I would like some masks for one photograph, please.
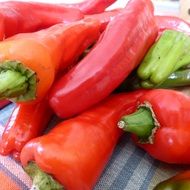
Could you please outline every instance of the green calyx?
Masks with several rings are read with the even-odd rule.
[[[24,169],[26,173],[30,176],[33,181],[33,184],[31,190],[64,190],[64,187],[54,179],[53,180],[52,176],[47,174],[40,169],[34,162],[30,162]]]
[[[153,142],[154,133],[159,126],[159,124],[150,105],[147,102],[146,104],[140,105],[140,106],[137,110],[137,111],[131,114],[123,116],[119,122],[118,123],[118,127],[122,129],[127,132],[129,132],[136,135],[139,139],[141,143],[148,143],[152,144]]]
[[[158,184],[153,190],[189,190],[190,188],[190,180],[179,180],[173,181],[167,180],[165,181],[164,181]]]
[[[172,30],[166,30],[155,44],[152,46],[139,67],[137,71],[138,76],[141,81],[141,86],[145,88],[153,88],[154,86],[158,86],[166,80],[173,72],[178,70],[180,68],[190,63],[190,37],[184,33]]]
[[[2,62],[4,63],[0,63],[0,99],[9,99],[15,102],[22,101],[28,101],[33,100],[36,98],[36,94],[37,78],[35,72],[30,69],[25,67],[21,62],[17,61],[11,61],[6,61]]]

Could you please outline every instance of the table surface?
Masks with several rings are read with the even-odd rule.
[[[124,135],[120,140],[108,164],[96,186],[94,190],[150,190],[159,182],[175,174],[180,171],[184,170],[187,167],[166,164],[153,159],[141,149],[135,146],[131,141],[129,135]],[[8,184],[6,190],[15,190],[18,189],[26,190],[30,189],[31,183],[30,179],[24,172],[21,166],[15,161],[10,157],[6,157],[0,156],[0,177],[2,172],[6,174],[12,181],[17,186],[15,187],[12,183]],[[5,124],[8,118],[14,107],[14,104],[10,104],[0,111],[0,134],[2,134]],[[57,118],[52,118],[54,119],[50,122],[50,126],[54,126],[57,122]],[[178,3],[175,6],[176,11],[172,12],[177,14],[178,8]],[[5,183],[4,178],[0,178],[0,183]],[[116,7],[120,6],[121,1],[119,0]],[[0,190],[5,190],[1,187],[0,185]]]

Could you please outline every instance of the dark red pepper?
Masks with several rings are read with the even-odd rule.
[[[49,107],[47,102],[48,101],[44,100],[43,101],[37,104],[28,105],[24,104],[17,104],[12,113],[6,125],[3,133],[1,138],[0,149],[0,154],[5,155],[12,154],[19,159],[19,156],[20,152],[25,144],[30,140],[42,134],[53,114],[53,113]]]
[[[157,28],[153,14],[153,6],[150,0],[131,0],[123,10],[112,20],[109,23],[101,38],[90,52],[78,65],[74,67],[56,83],[51,90],[49,100],[50,104],[54,111],[58,116],[63,118],[75,115],[85,110],[103,99],[109,95],[141,61],[147,51],[154,41],[157,36]]]

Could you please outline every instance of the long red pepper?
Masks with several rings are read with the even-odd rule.
[[[118,140],[122,132],[117,127],[117,121],[123,113],[132,113],[137,103],[136,101],[145,91],[138,91],[134,93],[113,95],[104,102],[102,102],[98,105],[78,116],[69,120],[64,121],[54,128],[46,135],[32,140],[26,144],[21,153],[21,158],[22,164],[26,167],[29,161],[35,161],[38,166],[44,171],[51,175],[63,185],[66,189],[75,190],[87,190],[92,189],[99,177],[109,159]],[[50,188],[45,188],[46,183],[45,179],[41,184],[41,176],[36,176],[38,180],[34,187],[42,189],[52,189],[47,185]],[[32,171],[32,167],[29,171],[31,176],[35,177],[36,170]]]
[[[102,13],[107,7],[111,5],[115,2],[117,1],[115,0],[84,0],[84,1],[80,3],[68,4],[64,4],[70,7],[74,7],[79,9],[85,14],[91,14]]]
[[[0,100],[0,109],[4,107],[10,103],[10,101],[6,100]]]
[[[130,132],[136,134],[135,142],[152,156],[157,159],[169,163],[186,164],[190,164],[190,156],[189,152],[190,148],[190,127],[190,97],[180,92],[172,90],[156,89],[147,92],[142,96],[138,100],[138,104],[136,110],[133,114],[124,116],[120,122],[119,121],[119,126],[125,130]]]
[[[89,54],[75,67],[58,81],[51,90],[50,95],[50,104],[57,115],[63,118],[72,116],[81,112],[100,101],[111,93],[124,79],[140,62],[148,49],[154,41],[157,35],[157,28],[153,14],[153,6],[150,0],[132,0],[127,4],[126,8],[109,23],[103,35],[99,41]]]
[[[29,32],[31,32],[39,30],[53,25],[58,23],[65,22],[70,22],[82,19],[83,15],[80,10],[75,8],[63,6],[63,5],[33,2],[6,1],[8,2],[0,2],[0,27],[1,25],[0,32],[0,41],[4,38],[6,38],[18,33]]]
[[[0,97],[8,99],[13,98],[15,102],[31,101],[35,99],[35,101],[40,101],[44,97],[54,81],[54,77],[65,69],[72,64],[76,62],[79,57],[88,46],[94,44],[99,37],[100,33],[100,25],[98,21],[90,19],[85,19],[69,24],[58,24],[46,29],[33,33],[18,34],[5,40],[0,43]]]
[[[37,104],[27,105],[21,104],[17,104],[12,113],[6,125],[0,141],[0,154],[4,155],[13,154],[19,159],[19,154],[21,151],[24,145],[30,140],[42,134],[43,131],[47,125],[50,120],[53,113],[49,107],[47,101],[48,100],[43,100],[43,101]]]

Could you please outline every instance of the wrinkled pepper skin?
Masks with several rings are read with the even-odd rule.
[[[76,117],[68,120],[64,121],[54,128],[46,135],[32,140],[26,144],[21,153],[21,161],[24,167],[30,161],[35,161],[38,166],[44,171],[51,175],[63,185],[66,189],[77,190],[88,190],[93,188],[110,157],[122,132],[117,126],[117,122],[123,113],[131,113],[138,102],[135,101],[145,92],[143,90],[127,94],[125,93],[111,96],[105,101]]]
[[[135,140],[138,146],[139,146],[145,150],[153,157],[161,161],[169,163],[182,164],[190,164],[190,156],[189,152],[190,148],[190,129],[189,131],[190,119],[189,115],[190,113],[190,100],[189,96],[177,91],[172,90],[160,89],[154,89],[156,90],[151,90],[146,93],[138,99],[139,104],[137,105],[143,104],[148,102],[152,108],[156,118],[160,125],[157,129],[154,134],[153,140],[153,144],[141,144],[136,137]]]
[[[189,190],[190,188],[190,172],[189,170],[184,172],[179,173],[175,176],[160,183],[152,190]]]
[[[0,109],[1,109],[10,103],[10,101],[6,100],[0,100]]]
[[[19,159],[19,155],[23,147],[26,143],[32,139],[41,135],[44,130],[45,129],[53,114],[53,113],[48,104],[47,100],[43,100],[43,101],[37,104],[27,105],[21,104],[17,104],[12,113],[6,125],[0,141],[0,154],[3,155],[13,154],[17,159]]]
[[[84,0],[83,2],[71,4],[65,4],[66,6],[78,8],[80,10],[86,15],[95,14],[104,12],[104,11],[107,7],[111,5],[115,2],[117,1],[115,0]]]
[[[84,16],[81,12],[81,11],[75,8],[70,7],[70,8],[62,5],[50,4],[46,3],[28,2],[6,1],[8,2],[1,2],[0,5],[1,12],[0,14],[0,18],[2,21],[2,25],[1,29],[4,33],[3,38],[6,38],[14,35],[18,33],[29,32],[33,32],[41,29],[46,28],[58,23],[65,22],[67,23],[82,19]]]
[[[93,105],[97,103],[109,95],[128,75],[140,62],[149,48],[153,44],[158,32],[153,13],[153,6],[150,0],[131,0],[123,10],[114,19],[109,22],[106,29],[97,44],[84,59],[65,75],[58,80],[50,91],[50,96],[49,101],[52,108],[57,115],[62,118],[69,117],[78,114]]]
[[[12,60],[16,60],[20,62],[26,68],[28,68],[35,72],[38,82],[36,83],[37,89],[35,93],[35,97],[30,100],[39,101],[44,97],[54,81],[55,75],[59,72],[61,72],[69,66],[76,62],[76,61],[86,48],[95,42],[98,38],[100,34],[100,26],[99,22],[91,19],[86,19],[80,21],[65,25],[66,24],[58,24],[51,27],[34,33],[30,33],[18,34],[3,41],[0,45],[0,67],[5,60],[11,61]],[[24,94],[19,94],[15,96],[14,102],[18,102],[31,101],[23,98]],[[22,99],[18,98],[21,97]]]

